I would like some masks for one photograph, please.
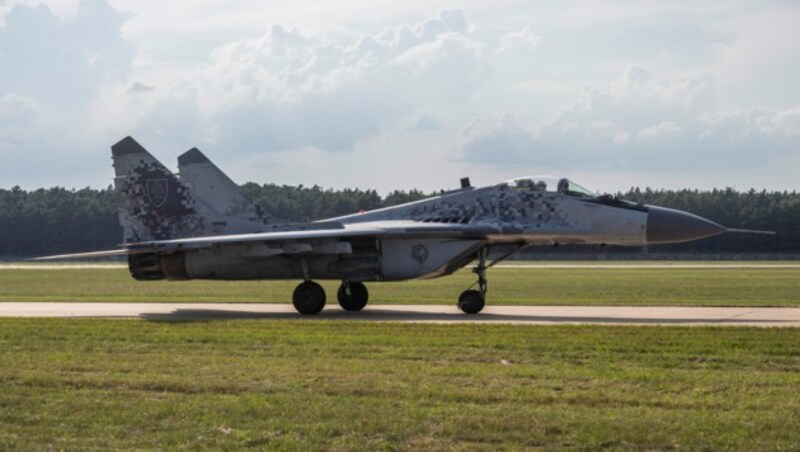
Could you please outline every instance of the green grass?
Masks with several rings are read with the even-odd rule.
[[[227,321],[167,323],[126,320],[0,319],[0,449],[165,448],[391,449],[612,448],[662,449],[675,448],[759,450],[800,449],[800,329],[562,326],[422,325],[316,321]]]
[[[682,305],[709,306],[800,306],[800,269],[742,268],[704,269],[565,269],[541,268],[518,269],[496,268],[489,271],[490,287],[488,303],[514,305]],[[238,302],[287,303],[298,281],[222,282],[204,281],[170,282],[137,282],[123,269],[70,269],[58,270],[0,269],[0,301],[179,302]],[[451,304],[475,279],[469,271],[462,271],[452,276],[433,280],[396,283],[368,283],[371,303],[436,304]],[[338,282],[323,282],[330,300],[334,301]]]

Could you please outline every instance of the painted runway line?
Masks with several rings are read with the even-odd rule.
[[[160,303],[75,303],[5,302],[0,304],[0,317],[107,318],[139,318],[153,321],[190,320],[265,319],[342,320],[425,323],[489,323],[512,324],[619,324],[642,325],[710,325],[776,327],[800,327],[800,308],[712,307],[632,307],[610,306],[487,306],[480,315],[465,315],[452,305],[371,305],[361,312],[354,313],[341,310],[337,305],[330,305],[318,316],[300,316],[290,304]]]

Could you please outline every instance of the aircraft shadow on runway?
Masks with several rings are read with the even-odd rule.
[[[147,321],[162,322],[197,322],[217,320],[230,320],[253,319],[277,320],[328,321],[426,322],[457,323],[533,323],[539,322],[572,324],[576,323],[617,324],[683,325],[702,324],[777,324],[789,321],[773,319],[762,320],[733,318],[729,319],[641,318],[632,317],[626,318],[615,317],[510,315],[484,313],[477,315],[467,315],[460,313],[399,312],[392,310],[370,309],[359,312],[350,312],[339,310],[326,310],[315,316],[305,316],[292,312],[266,313],[262,312],[206,309],[178,309],[169,313],[142,313],[139,317]]]

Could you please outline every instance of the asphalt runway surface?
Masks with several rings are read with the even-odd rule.
[[[781,261],[757,262],[751,263],[739,261],[734,263],[720,262],[699,261],[683,263],[674,261],[668,263],[648,262],[638,263],[634,261],[629,261],[621,263],[613,263],[608,261],[585,263],[554,263],[526,261],[513,261],[497,265],[492,268],[521,269],[800,269],[800,264],[793,261]],[[128,268],[127,264],[113,263],[82,263],[68,264],[56,263],[52,264],[32,263],[0,263],[0,270],[84,270],[88,269],[99,270],[119,270]]]
[[[0,306],[0,317],[50,318],[137,318],[153,321],[189,321],[245,319],[357,320],[362,321],[425,323],[489,323],[512,324],[618,324],[641,325],[709,325],[775,327],[800,327],[800,308],[712,307],[635,307],[611,306],[488,306],[479,315],[464,315],[453,305],[372,305],[359,312],[347,312],[330,303],[323,312],[315,316],[300,316],[290,304],[162,303],[64,303],[32,302],[2,302]]]

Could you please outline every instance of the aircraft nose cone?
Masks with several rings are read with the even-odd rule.
[[[646,233],[648,244],[685,242],[717,235],[725,232],[726,228],[714,222],[687,212],[654,206],[649,206]]]

